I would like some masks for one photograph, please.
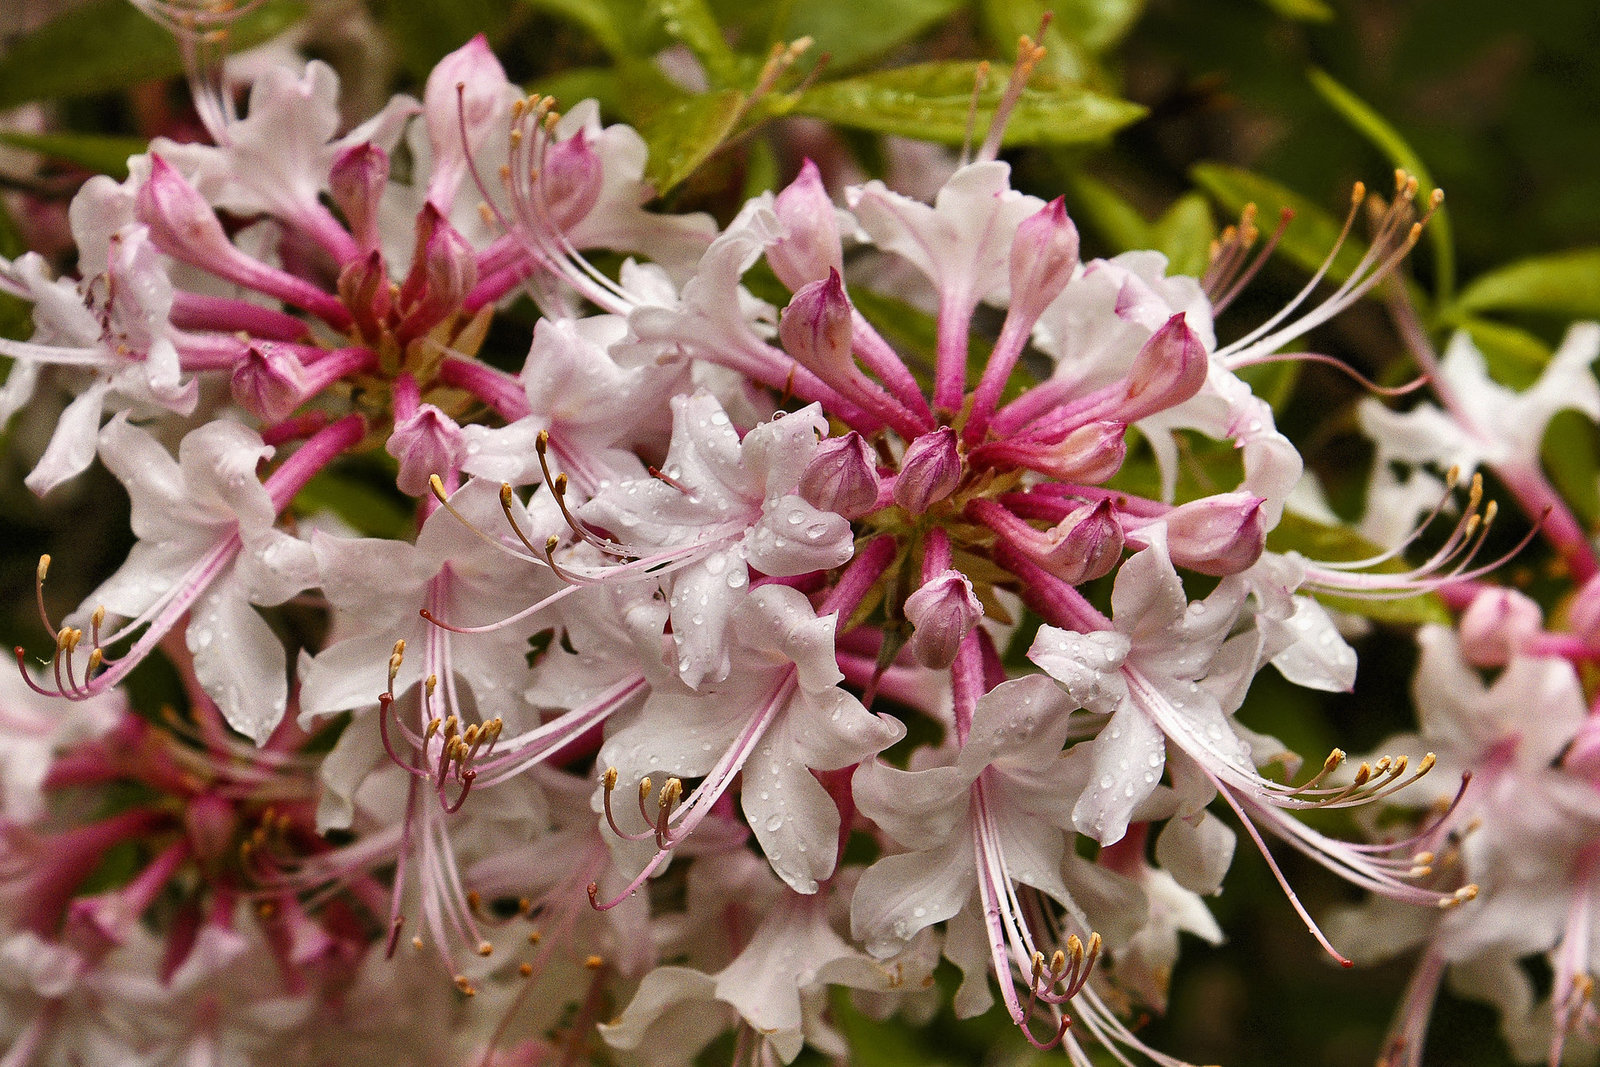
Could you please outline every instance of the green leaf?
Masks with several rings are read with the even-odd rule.
[[[464,44],[480,31],[493,37],[495,28],[507,26],[512,12],[512,0],[452,0],[448,3],[433,4],[417,3],[406,0],[389,0],[380,7],[383,17],[383,24],[397,45],[405,68],[421,81],[441,58]]]
[[[1479,277],[1461,295],[1451,311],[1518,311],[1547,313],[1571,317],[1600,316],[1600,248],[1590,247],[1518,261]]]
[[[1151,247],[1153,243],[1152,228],[1138,209],[1109,184],[1084,173],[1073,173],[1067,179],[1071,212],[1076,221],[1085,221],[1118,252]]]
[[[827,83],[792,97],[784,110],[848,126],[951,144],[961,144],[967,136],[967,119],[977,72],[974,62],[939,62],[910,66]],[[1100,141],[1145,114],[1140,106],[1052,78],[1038,77],[1025,89],[1007,124],[1003,141],[1006,145],[1037,144],[1076,144]],[[980,138],[1004,91],[1005,78],[992,76],[980,97],[976,136]]]
[[[1390,124],[1371,107],[1324,71],[1313,68],[1308,75],[1314,89],[1359,133],[1378,149],[1394,167],[1404,169],[1417,179],[1419,186],[1418,201],[1425,203],[1436,187],[1420,156]],[[1442,204],[1425,229],[1434,254],[1437,300],[1442,306],[1453,298],[1455,280],[1454,244],[1447,208]]]
[[[1557,412],[1547,427],[1542,447],[1543,462],[1556,488],[1584,525],[1592,528],[1600,514],[1600,456],[1596,453],[1600,442],[1600,433],[1585,415],[1571,409]]]
[[[1474,343],[1482,353],[1493,379],[1520,391],[1531,387],[1551,359],[1552,351],[1543,341],[1524,330],[1483,319],[1470,318],[1459,321],[1459,325],[1468,331]]]
[[[119,89],[182,72],[179,50],[170,34],[124,0],[94,0],[68,11],[12,43],[0,61],[0,110],[35,100],[74,97]],[[303,0],[273,0],[239,21],[230,33],[230,45],[235,49],[250,47],[284,31],[307,10]]]
[[[107,174],[120,180],[127,176],[127,158],[144,152],[149,145],[142,139],[78,133],[57,133],[35,134],[13,131],[0,131],[0,143],[29,150],[52,159],[74,164],[97,173]]]
[[[829,55],[829,71],[846,71],[913,39],[963,6],[962,0],[882,0],[865,4],[857,0],[807,0],[789,4],[782,17],[775,20],[769,31],[769,40],[793,41],[801,37],[813,38],[812,56]]]
[[[1220,164],[1202,163],[1191,169],[1191,178],[1231,213],[1239,213],[1249,203],[1257,205],[1259,224],[1266,230],[1273,228],[1281,208],[1289,208],[1294,214],[1278,247],[1278,252],[1309,271],[1317,270],[1334,247],[1342,222],[1305,198],[1272,180],[1243,169]],[[1326,276],[1337,283],[1348,278],[1360,260],[1366,246],[1351,237],[1339,250]]]
[[[637,35],[629,30],[630,24],[638,24],[637,16],[629,17],[615,0],[521,0],[527,6],[566,18],[587,30],[602,47],[614,57],[619,58],[642,54],[635,46]]]
[[[1169,260],[1168,274],[1199,276],[1206,269],[1210,245],[1217,235],[1216,225],[1207,202],[1198,194],[1192,193],[1179,198],[1151,228],[1151,247],[1163,252]]]
[[[1327,22],[1334,19],[1336,12],[1323,0],[1260,0],[1264,5],[1283,17],[1299,21]]]
[[[0,293],[0,337],[15,339],[25,339],[32,333],[32,305],[20,298],[6,293]],[[26,242],[4,203],[0,201],[0,255],[8,259],[15,259],[27,250]]]
[[[635,114],[634,121],[651,149],[645,175],[663,195],[684,179],[732,133],[745,108],[746,94],[736,89],[725,90],[690,96],[679,95],[679,99],[660,107],[651,106],[643,113]]]
[[[387,494],[357,476],[356,472],[333,469],[319,472],[296,494],[294,505],[296,512],[302,515],[309,515],[328,510],[366,536],[408,540],[415,534],[414,516],[391,493]]]
[[[1039,73],[1100,88],[1108,87],[1109,79],[1094,50],[1077,35],[1063,31],[1058,19],[1053,19],[1040,42],[1047,51],[1036,69]],[[1000,55],[1013,54],[1021,35],[1037,36],[1042,15],[1054,6],[1046,0],[982,0],[979,6],[985,35]]]
[[[1094,53],[1104,53],[1121,42],[1145,9],[1147,0],[1053,0],[1039,6],[1054,11],[1055,18],[1051,28],[1081,43]],[[1049,32],[1044,43],[1049,44]]]
[[[740,64],[725,40],[721,29],[704,0],[653,0],[652,5],[667,36],[685,45],[702,63],[714,86],[727,87],[737,82]]]
[[[628,96],[616,69],[601,67],[584,67],[565,70],[551,77],[536,80],[529,85],[530,90],[554,97],[563,111],[581,100],[592,98],[598,101],[603,114],[614,116],[628,114]]]
[[[1309,559],[1328,562],[1351,562],[1380,554],[1382,549],[1347,527],[1331,525],[1291,512],[1285,512],[1278,526],[1267,535],[1267,549],[1276,552],[1297,551]],[[1374,600],[1317,593],[1316,599],[1328,607],[1393,625],[1450,624],[1451,618],[1448,610],[1437,594],[1425,593],[1399,600]],[[1403,561],[1393,560],[1372,569],[1374,573],[1399,573],[1409,568]]]

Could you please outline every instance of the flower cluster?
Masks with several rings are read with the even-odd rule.
[[[1218,344],[1212,321],[1253,269],[1235,232],[1203,281],[1171,274],[1152,251],[1084,262],[1065,206],[1014,191],[995,136],[924,204],[873,180],[831,197],[813,164],[729,222],[653,211],[638,134],[517,91],[480,37],[442,60],[424,89],[341,135],[335,77],[322,63],[264,73],[240,118],[194,23],[179,20],[210,144],[155,141],[122,181],[91,179],[71,204],[79,276],[57,278],[36,254],[0,262],[0,288],[33,304],[33,338],[0,343],[12,363],[0,410],[62,409],[27,484],[49,494],[98,461],[126,487],[136,542],[121,568],[59,622],[42,559],[37,606],[51,646],[0,687],[0,1025],[8,1064],[234,1062],[538,1063],[605,1043],[618,1057],[685,1064],[724,1032],[746,1063],[845,1050],[830,1015],[836,987],[874,1015],[932,1011],[948,959],[958,1016],[1001,1007],[1034,1046],[1177,1064],[1136,1032],[1139,1012],[1163,1009],[1181,932],[1221,939],[1202,898],[1221,891],[1240,825],[1265,856],[1271,834],[1379,898],[1372,908],[1429,946],[1394,1049],[1413,1057],[1433,989],[1448,966],[1554,1044],[1587,1027],[1597,828],[1593,741],[1572,661],[1595,657],[1600,587],[1590,580],[1558,634],[1517,594],[1481,589],[1481,488],[1436,554],[1413,572],[1381,572],[1266,550],[1302,473],[1300,455],[1239,373],[1380,285],[1418,237],[1417,183],[1402,174],[1366,257],[1329,300]],[[1338,749],[1309,777],[1283,745],[1234,719],[1253,678],[1269,665],[1301,687],[1349,690],[1356,656],[1315,593],[1380,597],[1440,590],[1466,604],[1462,633],[1423,632],[1422,733],[1353,768]],[[1555,408],[1600,415],[1590,329],[1577,331],[1534,393],[1479,403],[1470,352],[1455,347],[1434,382],[1460,410],[1368,411],[1384,471],[1438,461],[1492,466],[1536,510],[1550,496],[1530,451]],[[362,536],[306,491],[355,463],[380,471],[414,518],[409,537]],[[1351,844],[1311,828],[1296,811],[1369,805],[1428,775],[1396,799],[1444,805],[1410,835]],[[128,706],[123,681],[156,653],[177,666],[188,708],[152,717]],[[890,338],[860,296],[932,310],[929,358]],[[1551,954],[1557,987],[1542,1009],[1513,964],[1533,950]],[[482,359],[490,333],[522,330],[518,371]],[[1547,517],[1582,579],[1596,570],[1586,541]],[[1287,898],[1332,956],[1350,962],[1314,920],[1285,882]],[[1201,485],[1182,470],[1197,446],[1217,460]],[[1487,691],[1465,664],[1507,667]]]

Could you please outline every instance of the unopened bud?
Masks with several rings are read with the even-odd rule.
[[[572,136],[550,145],[545,153],[540,171],[545,210],[554,226],[561,230],[570,230],[588,215],[598,201],[602,188],[603,169],[598,154],[594,151],[586,131],[580,130]]]
[[[1509,589],[1488,589],[1477,595],[1462,616],[1459,624],[1460,648],[1467,661],[1478,667],[1496,667],[1505,665],[1520,648],[1538,636],[1543,630],[1543,614],[1537,603],[1521,592]]]
[[[1034,321],[1062,291],[1070,280],[1078,263],[1079,236],[1075,226],[1065,212],[1063,199],[1059,197],[1019,224],[1011,249],[1010,264],[1011,307],[1029,322]]]
[[[378,207],[390,174],[390,162],[387,153],[370,142],[363,142],[346,149],[335,158],[330,173],[330,192],[333,200],[343,214],[360,247],[365,250],[375,249],[378,244]]]
[[[477,281],[476,254],[472,247],[432,205],[427,204],[417,218],[417,246],[412,268],[401,288],[401,302],[408,309],[400,331],[409,338],[422,334],[455,311]]]
[[[250,346],[234,369],[231,380],[232,395],[236,403],[267,422],[277,422],[286,418],[306,399],[308,387],[304,366],[292,349],[268,342]]]
[[[785,235],[766,249],[766,258],[775,274],[793,292],[808,284],[827,278],[830,271],[842,272],[842,251],[835,209],[823,185],[820,174],[811,159],[806,159],[794,181],[776,196],[774,207]]]
[[[1084,504],[1070,513],[1044,536],[1052,547],[1037,561],[1048,571],[1070,584],[1077,585],[1105,575],[1114,569],[1121,557],[1125,542],[1124,533],[1109,499],[1092,504]]]
[[[1057,441],[1006,441],[984,446],[984,455],[1007,466],[1020,466],[1046,474],[1060,481],[1091,485],[1104,482],[1120,469],[1126,456],[1126,425],[1107,419],[1088,423],[1073,429]]]
[[[861,435],[852,430],[844,436],[822,441],[801,476],[799,491],[805,500],[821,510],[830,511],[849,519],[856,519],[870,512],[876,504],[881,484],[872,453]]]
[[[338,280],[337,289],[341,302],[347,308],[364,336],[374,339],[378,337],[391,309],[391,284],[381,252],[374,248],[368,255],[353,260],[342,269]]]
[[[467,153],[477,153],[494,131],[496,116],[508,95],[509,81],[481,32],[460,48],[442,58],[430,74],[424,90],[424,115],[433,158],[433,169],[428,188],[428,203],[447,211],[465,174]]]
[[[957,449],[956,435],[950,427],[942,428],[917,437],[906,449],[893,490],[895,502],[914,515],[921,515],[933,504],[950,496],[960,483],[962,475],[962,461]]]
[[[1175,507],[1165,518],[1170,558],[1175,565],[1212,576],[1224,576],[1240,572],[1255,563],[1263,551],[1266,532],[1262,498],[1242,491],[1215,495]]]
[[[850,305],[839,272],[831,269],[826,278],[801,286],[782,315],[778,333],[785,349],[797,362],[828,382],[849,381],[857,374],[852,351],[853,324]]]
[[[906,599],[903,610],[914,628],[908,647],[914,659],[924,666],[937,669],[948,667],[955,659],[962,640],[975,628],[983,614],[983,609],[975,594],[970,579],[956,570],[945,570],[926,582]]]
[[[1209,358],[1202,341],[1186,324],[1181,313],[1172,316],[1146,343],[1136,357],[1126,380],[1126,394],[1115,415],[1123,421],[1132,422],[1181,403],[1196,394],[1204,384],[1209,370]]]
[[[150,174],[136,194],[136,216],[148,227],[152,242],[163,252],[185,262],[202,266],[213,265],[210,261],[231,259],[236,253],[213,209],[187,180],[160,156],[152,153]]]
[[[434,475],[449,475],[457,473],[466,455],[464,434],[455,421],[431,404],[421,404],[411,415],[398,421],[385,446],[386,451],[399,462],[398,488],[409,495],[419,497],[429,494],[430,477]]]

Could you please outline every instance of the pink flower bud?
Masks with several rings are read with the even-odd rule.
[[[1102,576],[1114,569],[1121,557],[1125,542],[1124,533],[1109,499],[1093,504],[1084,504],[1070,513],[1044,536],[1052,547],[1037,559],[1041,566],[1070,584],[1076,585]]]
[[[203,266],[214,266],[214,261],[232,259],[237,255],[213,209],[187,180],[160,156],[152,153],[150,175],[136,193],[135,209],[137,218],[147,226],[153,243],[163,252],[183,261]]]
[[[795,360],[825,381],[840,382],[852,380],[856,372],[852,348],[853,326],[850,306],[839,272],[831,270],[826,278],[802,286],[783,313],[779,328],[779,335],[785,349]]]
[[[375,249],[378,244],[378,206],[390,175],[390,163],[387,153],[369,141],[345,149],[335,160],[330,171],[330,192],[333,200],[343,214],[360,247],[365,250]]]
[[[1262,510],[1264,500],[1249,493],[1235,492],[1215,495],[1175,507],[1165,518],[1170,558],[1175,565],[1213,576],[1224,576],[1240,572],[1254,563],[1263,551],[1266,532]]]
[[[338,295],[343,305],[348,308],[360,332],[367,338],[375,339],[379,336],[392,308],[391,295],[391,284],[381,252],[374,248],[367,256],[352,261],[341,271],[337,285]]]
[[[983,614],[983,607],[976,597],[970,580],[958,571],[947,569],[936,575],[908,597],[904,605],[905,616],[914,629],[908,646],[913,658],[924,666],[937,669],[951,666],[962,641],[978,623]]]
[[[1019,225],[1011,250],[1010,263],[1011,308],[1027,322],[1033,322],[1062,291],[1070,279],[1078,262],[1079,236],[1075,226],[1065,212],[1063,199],[1059,197]]]
[[[913,515],[921,515],[933,504],[948,497],[959,485],[963,471],[954,431],[949,427],[942,428],[917,437],[906,449],[893,489],[894,500]]]
[[[603,170],[599,155],[593,150],[587,131],[581,130],[565,140],[551,144],[545,152],[540,172],[545,208],[552,222],[558,229],[567,230],[575,226],[587,216],[598,201],[602,188]]]
[[[1536,602],[1521,592],[1509,589],[1489,589],[1478,594],[1461,617],[1459,627],[1461,652],[1468,662],[1480,667],[1501,667],[1544,630],[1542,611]]]
[[[508,81],[501,65],[488,46],[485,37],[480,33],[460,48],[441,59],[430,74],[424,90],[424,114],[433,157],[433,170],[428,189],[428,202],[447,211],[466,171],[466,154],[480,149],[494,130],[496,116],[507,97]]]
[[[1568,625],[1571,631],[1587,645],[1593,647],[1600,644],[1600,574],[1588,580],[1579,590],[1573,599],[1568,610]]]
[[[806,159],[794,181],[776,197],[774,207],[785,232],[783,237],[766,249],[766,258],[775,274],[793,292],[807,284],[827,278],[829,271],[842,272],[842,251],[835,209],[823,185],[818,169],[810,159]]]
[[[1132,422],[1177,405],[1195,395],[1205,383],[1209,367],[1209,358],[1202,341],[1186,324],[1181,313],[1172,316],[1146,343],[1138,354],[1126,380],[1126,395],[1116,414],[1121,421]]]
[[[407,310],[400,332],[405,338],[412,338],[425,332],[454,312],[477,282],[476,254],[471,246],[432,205],[428,203],[417,218],[417,246],[411,270],[401,288],[401,303]]]
[[[852,430],[844,436],[823,440],[802,475],[798,488],[803,498],[817,508],[851,519],[859,518],[874,509],[879,495],[881,483],[870,448],[859,434]]]
[[[278,422],[288,417],[307,397],[309,385],[304,366],[292,349],[266,342],[252,345],[234,369],[231,380],[232,395],[236,403],[267,422]]]
[[[1111,477],[1121,468],[1126,455],[1126,425],[1117,421],[1101,420],[1087,423],[1066,433],[1057,441],[1021,440],[1004,440],[988,443],[974,450],[973,462],[996,467],[1022,467],[1046,474],[1058,480],[1083,484],[1097,484]]]
[[[407,417],[398,420],[385,446],[386,451],[399,462],[400,469],[396,484],[402,492],[419,497],[429,494],[429,477],[436,474],[447,481],[458,472],[466,456],[465,436],[457,423],[432,404],[422,404]]]

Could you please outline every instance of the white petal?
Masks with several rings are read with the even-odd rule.
[[[1114,714],[1094,740],[1089,784],[1073,809],[1073,820],[1079,831],[1107,845],[1120,840],[1126,832],[1131,812],[1159,783],[1165,759],[1165,737],[1146,713],[1128,701]]]
[[[1194,816],[1174,818],[1168,821],[1157,839],[1155,854],[1157,860],[1185,889],[1202,894],[1218,893],[1231,862],[1235,846],[1235,835],[1232,829],[1208,812],[1201,812]]]
[[[196,679],[217,704],[229,725],[260,745],[266,741],[281,720],[287,707],[286,659],[282,643],[250,603],[237,582],[228,575],[199,600],[192,611],[186,635],[188,647],[193,654]]]
[[[878,860],[860,877],[851,902],[852,935],[880,959],[894,954],[921,929],[957,914],[976,888],[976,869],[972,842],[968,833],[954,833],[940,846],[926,850],[890,856]]]
[[[840,815],[831,797],[802,762],[784,754],[786,747],[770,738],[762,743],[744,766],[740,798],[748,822],[773,870],[795,891],[806,895],[817,892],[818,881],[832,874],[837,853]]]
[[[42,496],[58,485],[87,469],[95,456],[99,423],[107,390],[106,383],[96,382],[87,388],[66,407],[59,419],[49,444],[39,462],[26,478],[25,483],[33,492]]]
[[[1310,597],[1295,596],[1295,609],[1287,624],[1297,641],[1272,658],[1272,663],[1286,679],[1300,686],[1332,692],[1349,692],[1353,688],[1357,667],[1357,656],[1339,632],[1325,609]]]

